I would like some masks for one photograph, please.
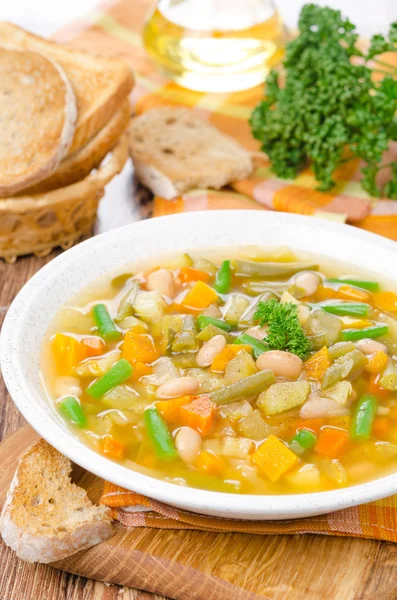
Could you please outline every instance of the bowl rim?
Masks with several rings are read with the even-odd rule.
[[[32,276],[17,294],[7,312],[0,335],[0,365],[7,389],[20,412],[35,430],[55,448],[74,462],[99,477],[122,487],[167,504],[203,514],[216,514],[245,520],[276,519],[298,518],[297,513],[303,516],[313,516],[342,509],[387,497],[397,492],[397,472],[365,483],[329,491],[282,495],[238,494],[212,491],[176,485],[132,470],[106,458],[88,447],[69,431],[44,415],[44,419],[31,409],[28,400],[33,398],[28,386],[22,375],[20,361],[12,351],[17,341],[18,329],[15,325],[21,317],[21,311],[29,310],[29,305],[34,303],[34,293],[58,268],[76,258],[83,249],[99,247],[102,243],[127,231],[150,230],[152,223],[160,224],[174,222],[182,227],[194,220],[208,218],[221,219],[227,214],[234,214],[236,218],[246,214],[257,213],[259,219],[270,219],[269,223],[304,224],[350,235],[352,239],[356,238],[378,245],[393,253],[397,252],[396,242],[354,227],[317,218],[283,213],[246,210],[219,210],[215,211],[199,211],[159,217],[130,224],[93,237],[85,241],[56,257]],[[50,421],[51,427],[45,427],[44,420]]]

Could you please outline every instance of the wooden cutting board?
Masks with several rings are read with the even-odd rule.
[[[53,564],[56,568],[93,579],[138,588],[180,600],[252,600],[263,598],[274,600],[356,600],[373,599],[384,600],[397,598],[397,545],[377,541],[309,535],[264,536],[245,534],[225,534],[191,531],[158,530],[145,528],[128,530],[116,524],[116,535],[106,542]],[[0,444],[0,505],[2,505],[20,455],[38,437],[31,427],[26,425]],[[86,489],[93,502],[99,498],[102,483],[100,479],[76,466],[73,480]]]

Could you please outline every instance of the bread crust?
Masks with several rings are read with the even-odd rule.
[[[130,103],[127,98],[121,107],[102,130],[89,141],[87,145],[78,152],[64,159],[54,173],[51,174],[48,178],[29,188],[21,190],[18,195],[38,194],[47,192],[70,185],[84,179],[92,170],[97,168],[108,153],[115,147],[124,131],[127,127],[130,119],[131,109]]]
[[[55,61],[36,52],[29,51],[9,50],[0,47],[0,104],[1,126],[0,169],[0,196],[8,196],[48,176],[56,168],[67,153],[73,138],[77,116],[76,99],[71,85],[62,68]]]
[[[15,551],[18,557],[26,561],[46,563],[54,562],[106,540],[114,534],[109,510],[102,506],[97,507],[92,505],[83,489],[70,482],[71,462],[43,440],[39,440],[21,456],[4,505],[0,521],[0,531],[5,543]],[[76,505],[75,513],[72,506],[53,506],[48,503],[58,495],[57,501]],[[42,523],[43,519],[49,523]]]
[[[211,188],[218,189],[233,181],[246,178],[252,173],[253,165],[251,154],[234,139],[222,133],[217,129],[197,116],[193,110],[177,107],[159,107],[150,110],[132,119],[128,129],[129,149],[137,171],[138,178],[156,194],[166,199],[170,199],[194,188]]]
[[[86,145],[108,122],[123,103],[134,86],[134,78],[131,68],[127,62],[120,58],[106,57],[72,49],[41,38],[20,28],[12,23],[0,22],[0,43],[3,47],[21,49],[28,49],[40,52],[56,61],[62,67],[71,83],[75,93],[78,113],[78,117],[72,142],[68,150],[67,156],[74,154]]]

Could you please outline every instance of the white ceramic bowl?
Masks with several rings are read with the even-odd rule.
[[[60,255],[32,277],[16,297],[6,316],[1,336],[1,366],[6,385],[16,405],[33,428],[52,445],[76,463],[100,477],[126,488],[178,507],[205,514],[244,519],[285,519],[316,515],[371,501],[397,493],[397,473],[365,484],[327,492],[279,496],[253,495],[236,495],[181,487],[134,472],[99,455],[79,441],[65,426],[54,409],[45,397],[39,375],[39,359],[43,336],[55,313],[69,298],[97,277],[127,262],[172,251],[220,245],[254,244],[276,246],[281,244],[307,252],[315,252],[378,272],[381,278],[396,278],[397,244],[380,237],[355,228],[309,217],[258,211],[214,211],[192,213],[158,218],[124,227],[93,238]]]

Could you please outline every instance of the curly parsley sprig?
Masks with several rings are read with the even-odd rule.
[[[304,359],[311,350],[312,346],[310,341],[306,336],[298,320],[298,314],[297,305],[290,303],[281,303],[274,298],[263,302],[259,302],[257,309],[254,315],[254,320],[260,324],[260,326],[268,325],[268,329],[267,336],[262,340],[269,350],[284,350],[295,354],[301,358]]]
[[[335,184],[334,173],[338,166],[353,158],[359,158],[364,161],[362,187],[373,196],[397,197],[397,169],[395,165],[381,165],[381,159],[391,140],[397,140],[397,82],[392,76],[393,67],[376,58],[380,53],[397,50],[397,22],[391,25],[388,36],[374,35],[366,55],[357,46],[358,37],[354,25],[337,10],[309,4],[303,7],[299,20],[299,36],[287,44],[284,64],[285,74],[285,85],[280,85],[279,73],[271,70],[266,83],[266,99],[256,107],[250,119],[253,135],[262,142],[262,150],[268,154],[272,164],[272,170],[281,178],[294,179],[301,170],[310,165],[322,191],[330,190]],[[392,166],[391,179],[382,189],[377,183],[377,175],[383,166]],[[379,65],[389,69],[380,82],[373,79],[372,74],[379,70]],[[360,57],[352,61],[352,57]],[[369,65],[374,64],[373,70]]]

